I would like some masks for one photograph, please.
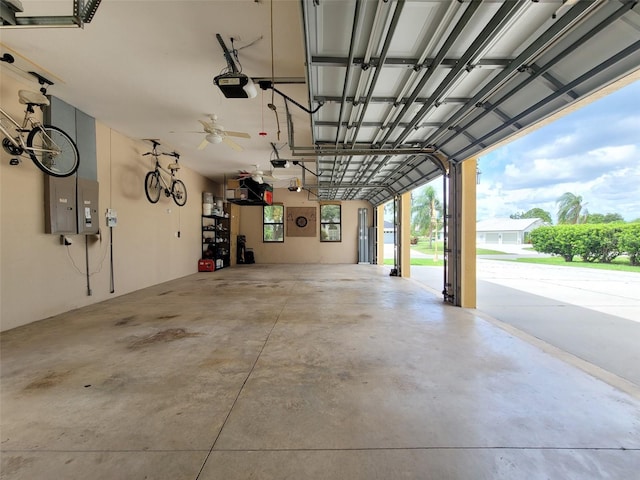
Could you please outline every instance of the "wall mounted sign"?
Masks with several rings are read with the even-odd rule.
[[[286,210],[286,235],[293,237],[316,237],[317,210],[316,207],[288,207]]]

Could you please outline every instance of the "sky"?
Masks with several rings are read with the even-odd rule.
[[[640,81],[636,81],[553,122],[529,134],[479,158],[480,183],[477,187],[477,220],[506,216],[538,207],[549,212],[555,224],[557,220],[557,200],[565,191],[581,196],[590,213],[619,213],[627,222],[640,218]]]

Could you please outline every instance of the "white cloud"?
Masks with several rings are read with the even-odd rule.
[[[566,191],[581,195],[592,213],[619,213],[628,221],[640,218],[640,113],[640,81],[629,86],[556,121],[480,158],[479,167],[482,173],[477,190],[477,215],[479,219],[498,216],[503,217],[538,207],[550,212],[554,218],[557,210],[556,200]]]
[[[494,175],[490,178],[482,178],[477,190],[478,218],[505,217],[518,212],[523,212],[536,207],[547,210],[554,218],[557,210],[556,200],[565,192],[571,192],[583,197],[589,211],[593,213],[620,213],[627,221],[640,217],[640,149],[634,145],[619,147],[604,147],[590,152],[579,161],[575,158],[539,159],[530,165],[520,166],[513,164],[505,165],[503,175]]]

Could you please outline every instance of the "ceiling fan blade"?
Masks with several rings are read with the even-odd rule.
[[[222,140],[223,142],[233,149],[239,152],[243,151],[243,147],[226,137],[223,137]]]
[[[205,149],[209,142],[208,141],[205,137],[198,147],[198,150],[202,150]]]
[[[225,130],[225,135],[230,136],[242,138],[251,138],[249,134],[244,132],[238,132]]]

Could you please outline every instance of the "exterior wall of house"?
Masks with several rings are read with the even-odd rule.
[[[479,244],[492,244],[497,245],[504,244],[508,245],[525,244],[529,233],[539,227],[545,224],[542,220],[536,219],[525,228],[518,230],[500,229],[502,230],[483,230],[479,229],[476,234],[476,242]]]

